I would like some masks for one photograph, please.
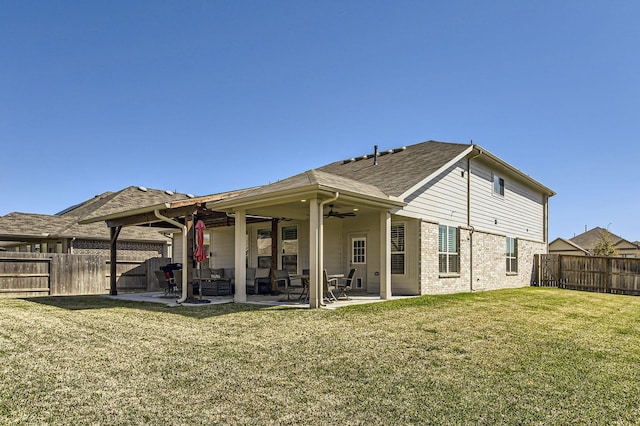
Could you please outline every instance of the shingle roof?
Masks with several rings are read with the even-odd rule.
[[[312,187],[318,187],[325,186],[340,190],[354,192],[367,196],[383,198],[389,198],[385,193],[375,186],[345,177],[332,174],[317,170],[310,170],[274,183],[253,189],[230,199],[235,202],[242,199],[284,191]]]
[[[384,150],[380,152],[375,166],[373,155],[335,162],[246,192],[238,196],[222,201],[217,204],[233,203],[260,196],[273,194],[284,191],[324,186],[338,191],[356,193],[363,196],[387,200],[399,196],[469,148],[469,145],[430,141],[391,150]]]
[[[117,212],[135,209],[141,207],[164,203],[165,202],[181,200],[190,198],[187,194],[177,193],[154,189],[131,186],[115,193],[107,193],[99,195],[77,207],[77,208],[64,214],[66,216],[71,215],[84,219],[88,219],[93,217],[104,216]]]
[[[347,177],[356,181],[375,186],[387,194],[393,196],[399,196],[427,177],[470,147],[470,145],[444,142],[429,141],[413,145],[406,146],[406,149],[396,149],[391,153],[382,149],[375,165],[373,157],[359,159],[363,157],[354,157],[354,161],[339,161],[321,167],[317,170],[339,176]]]
[[[583,248],[587,249],[591,251],[600,241],[603,235],[609,234],[611,242],[614,245],[620,242],[622,238],[610,232],[606,229],[598,227],[592,229],[585,232],[574,237],[569,240],[575,244]]]
[[[1,217],[0,218],[0,234],[30,235],[34,235],[38,236],[42,235],[55,234],[60,230],[71,225],[74,219],[49,215],[13,212]]]
[[[171,193],[165,191],[132,186],[117,192],[107,192],[98,195],[93,198],[64,210],[56,215],[47,215],[27,213],[10,213],[0,218],[0,234],[5,238],[12,235],[19,236],[43,237],[68,238],[74,237],[85,238],[106,239],[110,237],[109,229],[104,222],[93,223],[80,225],[78,221],[92,217],[102,216],[114,212],[128,210],[169,201],[174,201],[188,198],[187,194]],[[161,229],[155,228],[133,227],[125,227],[118,238],[122,240],[155,241],[167,241],[165,237],[160,234]]]

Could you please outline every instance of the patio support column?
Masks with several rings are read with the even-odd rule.
[[[242,303],[247,301],[246,288],[246,210],[239,210],[235,212],[235,253],[234,257],[235,261],[235,287],[234,302]]]
[[[309,199],[310,216],[309,255],[309,304],[310,308],[319,308],[322,300],[322,292],[320,288],[323,282],[319,279],[322,269],[322,263],[321,240],[322,236],[321,231],[321,223],[322,217],[320,213],[320,207],[318,198]]]
[[[275,272],[278,268],[278,259],[279,251],[278,242],[279,238],[278,233],[278,227],[279,219],[275,218],[272,218],[271,225],[271,285],[271,290],[272,294],[278,294],[278,287],[275,278]]]
[[[109,294],[113,296],[117,295],[117,239],[122,228],[122,226],[116,226],[114,227],[110,227],[110,292]]]
[[[380,214],[380,258],[380,299],[390,299],[392,294],[391,289],[391,214],[387,211],[382,211]]]
[[[194,247],[194,235],[193,231],[194,227],[194,217],[192,213],[185,216],[185,228],[187,232],[187,263],[183,265],[183,273],[182,285],[187,287],[187,301],[192,301],[194,298],[193,291]]]

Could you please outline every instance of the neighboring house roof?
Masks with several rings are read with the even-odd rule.
[[[608,235],[612,246],[623,252],[627,252],[630,250],[640,250],[640,245],[636,242],[631,242],[611,232],[604,228],[596,227],[567,240],[559,239],[554,240],[550,245],[550,250],[551,252],[551,247],[556,241],[560,240],[572,245],[582,251],[590,254],[596,246],[601,240],[604,235]]]
[[[129,210],[150,204],[187,199],[189,195],[133,186],[117,192],[106,192],[62,211],[55,215],[49,215],[13,212],[0,217],[0,240],[9,241],[21,241],[60,238],[110,239],[109,229],[103,223],[79,224],[78,222],[92,217],[101,216],[118,211]],[[164,242],[169,240],[160,233],[161,229],[150,229],[139,227],[130,227],[122,230],[119,239],[133,241],[151,241]]]
[[[569,249],[573,249],[579,251],[581,251],[586,254],[590,251],[578,245],[570,240],[568,240],[561,238],[557,238],[549,244],[549,251],[561,251]],[[565,247],[562,247],[564,243]]]
[[[624,241],[624,239],[610,232],[606,229],[600,227],[596,227],[570,239],[571,242],[590,251],[598,244],[602,238],[602,236],[608,234],[611,240],[611,244],[615,246],[622,241]]]

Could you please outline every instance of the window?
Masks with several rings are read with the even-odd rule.
[[[282,268],[287,270],[290,274],[297,274],[298,268],[298,249],[297,226],[286,226],[281,228],[282,240],[282,256],[281,260],[282,264]]]
[[[259,268],[271,268],[272,261],[272,255],[271,251],[272,243],[272,234],[271,229],[257,229],[257,259]]]
[[[458,230],[456,227],[444,225],[439,225],[439,243],[438,247],[439,257],[439,272],[442,274],[455,274],[459,273],[459,257]]]
[[[506,240],[506,272],[513,274],[517,273],[517,266],[518,262],[517,255],[517,238],[507,237]]]
[[[397,274],[401,275],[405,274],[405,224],[391,224],[391,274]]]
[[[359,237],[352,239],[352,256],[351,263],[356,264],[366,264],[366,238]]]
[[[494,174],[493,177],[493,190],[494,194],[502,196],[504,196],[504,179]]]

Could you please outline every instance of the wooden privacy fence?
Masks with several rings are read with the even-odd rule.
[[[49,254],[5,252],[0,254],[0,296],[20,297],[76,295],[108,294],[110,286],[110,256],[93,255]],[[170,262],[170,259],[157,257],[144,260],[134,259],[117,259],[117,290],[122,291],[149,291],[158,290],[159,286],[154,271]]]
[[[606,257],[548,254],[544,255],[536,255],[534,280],[533,285],[554,287],[578,290],[621,294],[630,295],[640,295],[640,259],[635,258]]]

